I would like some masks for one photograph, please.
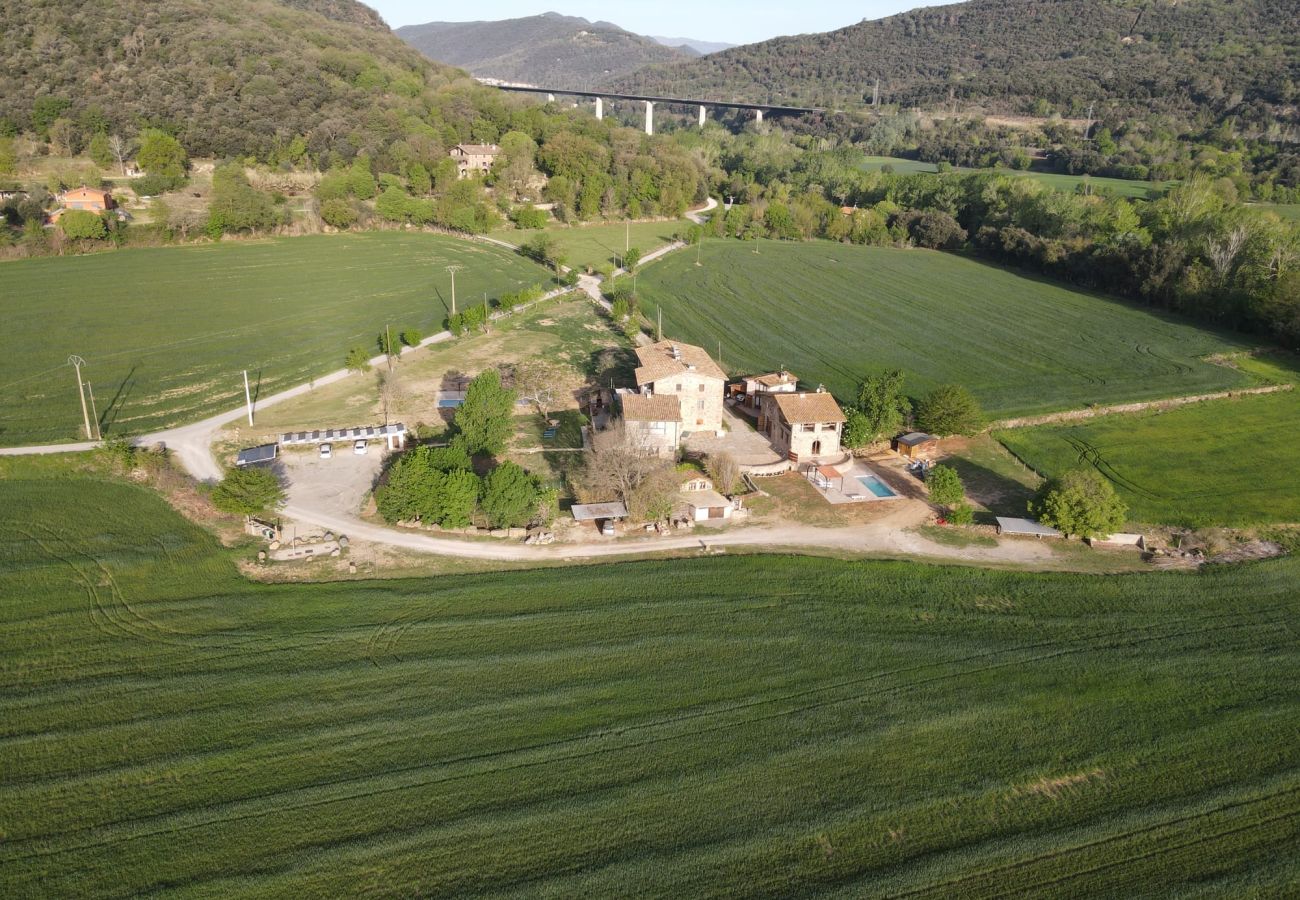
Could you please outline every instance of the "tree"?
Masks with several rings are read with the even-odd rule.
[[[1112,533],[1122,527],[1126,519],[1127,507],[1117,495],[1111,483],[1094,469],[1078,469],[1067,472],[1045,484],[1036,498],[1029,503],[1029,511],[1038,517],[1041,522],[1067,534],[1089,538]]]
[[[481,507],[491,527],[516,527],[530,524],[538,513],[543,491],[537,479],[515,463],[507,461],[493,469],[483,480]]]
[[[17,169],[17,154],[14,142],[12,138],[7,136],[0,136],[0,175],[11,175],[15,173]]]
[[[65,236],[71,239],[86,240],[101,240],[107,236],[107,227],[103,219],[94,213],[87,210],[67,210],[60,216],[58,224],[60,229]]]
[[[849,406],[844,409],[846,420],[841,437],[842,446],[851,450],[861,448],[871,443],[874,438],[869,420],[863,412],[855,407]]]
[[[740,468],[734,457],[725,451],[709,454],[706,459],[706,469],[718,491],[725,495],[730,495],[735,489],[740,480]]]
[[[179,180],[184,177],[188,161],[186,151],[175,138],[156,128],[141,131],[137,161],[138,165],[148,174],[162,176]]]
[[[103,169],[109,168],[115,160],[111,147],[109,137],[102,132],[97,132],[91,139],[88,145],[87,152],[96,165]]]
[[[220,510],[233,514],[252,515],[272,510],[282,505],[285,499],[285,493],[279,481],[271,471],[259,467],[231,468],[226,470],[223,480],[212,490],[212,504]]]
[[[576,488],[583,497],[591,501],[617,500],[629,504],[636,489],[655,472],[666,468],[671,471],[672,467],[667,461],[642,452],[640,448],[629,446],[625,438],[625,428],[621,425],[602,435],[594,450],[586,456],[584,468],[578,477]]]
[[[125,162],[126,158],[131,152],[133,148],[131,142],[119,135],[115,134],[108,137],[108,144],[111,152],[118,165],[122,175],[126,176],[126,167]]]
[[[356,372],[364,372],[370,370],[370,356],[364,347],[353,347],[348,352],[345,361],[345,365],[348,370]]]
[[[662,465],[651,468],[631,490],[625,501],[630,517],[639,521],[651,521],[665,519],[672,514],[680,487],[680,480],[673,466],[665,461]]]
[[[553,407],[556,397],[575,387],[576,374],[569,366],[557,360],[543,357],[535,357],[515,365],[514,382],[520,398],[533,404],[537,409],[539,415],[546,416]]]
[[[391,522],[415,519],[449,528],[461,528],[470,525],[480,491],[480,481],[472,471],[470,458],[463,450],[453,447],[419,447],[401,456],[388,471],[382,484],[375,492],[376,506],[385,520]]]
[[[321,205],[320,212],[321,219],[330,226],[341,229],[347,229],[358,221],[358,215],[355,209],[344,199],[336,198],[324,201]]]
[[[407,346],[414,348],[419,346],[424,337],[418,329],[411,327],[401,329],[400,336],[401,342]]]
[[[372,172],[370,158],[362,153],[354,160],[348,173],[347,180],[349,190],[352,195],[360,199],[373,199],[376,194],[375,180]]]
[[[513,416],[517,393],[502,386],[500,374],[496,369],[489,369],[477,376],[470,384],[463,403],[456,411],[454,421],[457,430],[456,443],[472,455],[481,453],[498,454],[505,450],[513,431]]]
[[[950,510],[964,500],[965,494],[964,487],[959,474],[953,467],[942,465],[936,465],[929,470],[926,475],[926,482],[931,502]]]
[[[251,186],[242,166],[236,162],[217,167],[213,175],[213,192],[206,229],[210,237],[215,239],[228,232],[246,232],[273,227],[282,220],[270,196]]]
[[[642,255],[640,250],[635,247],[630,247],[625,253],[623,259],[624,267],[628,272],[632,272],[636,268],[640,261]]]
[[[916,413],[917,426],[923,430],[938,435],[967,435],[976,433],[983,426],[984,416],[981,407],[971,392],[960,385],[948,384],[937,387],[926,395],[917,406]]]
[[[903,392],[904,376],[900,369],[869,375],[859,387],[857,409],[864,418],[865,443],[871,443],[895,434],[901,430],[911,409],[911,403]]]

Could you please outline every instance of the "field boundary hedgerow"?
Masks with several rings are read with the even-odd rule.
[[[1011,418],[992,422],[986,426],[985,431],[1007,430],[1070,422],[1082,421],[1105,416],[1139,412],[1156,409],[1171,409],[1191,404],[1292,390],[1293,384],[1279,384],[1162,399],[1071,410],[1035,416]]]

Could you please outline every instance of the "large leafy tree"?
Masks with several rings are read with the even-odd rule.
[[[903,392],[904,377],[901,370],[893,370],[870,375],[864,380],[859,389],[856,407],[866,421],[860,424],[866,439],[865,443],[870,443],[895,434],[901,430],[911,409],[911,402]]]
[[[178,179],[184,177],[187,164],[187,155],[185,150],[177,139],[158,129],[150,129],[142,131],[139,138],[139,148],[136,155],[137,164],[148,174]]]
[[[472,471],[469,456],[461,449],[453,447],[440,448],[422,447],[411,451],[399,458],[387,473],[384,484],[375,493],[377,509],[387,522],[416,519],[445,527],[464,527],[471,524],[480,488],[479,478]]]
[[[483,479],[481,505],[490,525],[494,527],[514,527],[528,525],[538,516],[544,491],[537,479],[515,463],[507,461],[495,468]]]
[[[107,227],[103,219],[94,213],[86,210],[68,210],[61,215],[58,222],[59,228],[67,238],[82,240],[98,240],[107,237]]]
[[[927,472],[926,483],[931,501],[949,510],[963,501],[965,494],[964,487],[959,474],[953,467],[942,465],[936,465]]]
[[[970,391],[960,385],[948,384],[939,386],[927,394],[918,404],[916,410],[917,427],[936,435],[973,434],[983,425],[984,415],[979,403]]]
[[[1117,495],[1111,483],[1094,469],[1079,469],[1068,472],[1046,483],[1038,495],[1029,505],[1030,512],[1038,516],[1040,521],[1067,534],[1090,538],[1115,532],[1124,524],[1128,508]]]
[[[471,382],[462,405],[457,410],[453,421],[457,430],[456,443],[471,455],[481,453],[498,454],[505,450],[513,430],[513,416],[517,393],[502,386],[500,374],[496,369],[489,369],[479,375]]]

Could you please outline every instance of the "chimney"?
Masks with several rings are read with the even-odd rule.
[[[676,360],[680,360],[682,357],[681,352],[679,348],[676,344],[672,344],[670,352],[673,359]]]
[[[820,394],[825,392],[824,384],[819,383],[818,387],[815,392]]]

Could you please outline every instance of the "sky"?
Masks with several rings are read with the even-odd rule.
[[[450,5],[422,0],[362,0],[379,11],[392,28],[433,21],[491,20],[524,17],[552,11],[567,15],[611,22],[635,33],[734,43],[750,43],[781,35],[828,31],[854,24],[865,18],[877,18],[920,6],[954,2],[949,0],[821,0],[806,5],[788,0],[608,0],[481,0],[471,5]],[[455,15],[460,10],[473,11],[468,15]]]

